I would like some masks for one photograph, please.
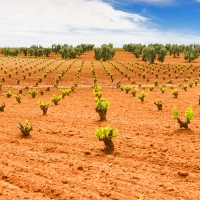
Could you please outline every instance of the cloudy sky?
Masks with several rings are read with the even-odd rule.
[[[110,0],[22,0],[0,0],[0,47],[18,47],[25,46],[29,47],[33,44],[41,45],[45,47],[49,47],[53,44],[69,44],[75,46],[82,43],[91,44],[95,44],[95,46],[99,46],[104,43],[113,43],[115,47],[121,47],[125,44],[130,43],[140,43],[144,44],[157,43],[167,44],[165,43],[185,44],[200,43],[200,0]]]

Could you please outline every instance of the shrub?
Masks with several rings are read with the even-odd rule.
[[[21,103],[22,94],[13,94],[12,98],[13,97],[18,101],[16,102]]]
[[[40,91],[39,89],[39,93],[42,95],[43,95],[45,91],[41,89]]]
[[[38,82],[42,82],[43,77],[42,79],[42,77],[38,77]]]
[[[40,106],[40,107],[43,112],[43,115],[46,115],[47,113],[48,107],[50,106],[50,102],[48,102],[45,104],[40,98],[38,102]]]
[[[10,98],[12,95],[12,91],[10,90],[6,92],[7,98]]]
[[[157,99],[155,99],[157,100],[153,103],[157,106],[158,110],[162,110],[162,104],[163,106],[162,101],[163,100]]]
[[[0,107],[0,112],[3,112],[5,107],[5,103],[3,103]]]
[[[21,87],[18,91],[19,94],[22,94],[22,90]]]
[[[54,94],[53,93],[52,99],[51,99],[54,104],[57,105],[58,105],[58,102],[62,99],[62,95],[58,96],[57,96]]]
[[[185,118],[186,122],[183,122],[183,121],[179,119],[179,112],[175,106],[172,111],[172,115],[176,120],[177,118],[177,120],[179,124],[181,129],[183,127],[187,129],[188,127],[188,125],[190,122],[191,121],[194,119],[194,112],[192,107],[187,108],[184,115],[185,115]]]
[[[158,81],[156,81],[158,80],[154,81],[154,85],[157,86],[158,86]]]
[[[18,127],[21,131],[23,137],[24,136],[25,137],[30,135],[30,131],[32,130],[32,126],[27,119],[26,121],[25,119],[25,123],[23,126],[20,122]]]
[[[98,129],[96,129],[94,133],[97,138],[101,141],[104,141],[105,146],[107,151],[112,152],[114,151],[114,145],[112,141],[112,138],[117,136],[118,134],[118,130],[115,129],[110,126],[106,126],[106,127]]]
[[[156,87],[153,85],[152,85],[150,86],[149,87],[150,91],[154,91],[152,90]]]
[[[132,94],[135,98],[137,91],[138,93],[138,88],[136,87],[132,90]]]
[[[102,97],[103,98],[95,98],[96,105],[96,109],[95,109],[98,114],[99,114],[100,120],[101,121],[106,120],[106,116],[108,107],[109,107],[109,103],[106,99]]]
[[[186,121],[190,122],[191,121],[194,119],[194,112],[192,107],[190,107],[186,109],[185,116]]]
[[[136,97],[142,101],[140,102],[143,102],[145,97],[148,96],[148,93],[142,92],[141,93],[139,96]]]
[[[62,98],[66,97],[65,96],[70,94],[72,90],[70,89],[60,89],[60,91],[62,94]]]
[[[125,90],[125,91],[128,95],[128,92],[133,88],[130,86],[126,86],[122,89]]]
[[[162,87],[160,88],[162,93],[163,93],[168,90],[167,89],[166,87]]]
[[[194,83],[192,82],[188,82],[188,84],[190,87],[191,89]]]
[[[109,102],[104,98],[99,98],[101,99],[97,98],[95,99],[96,103],[96,106],[100,109],[106,110],[109,106]]]
[[[173,117],[177,119],[179,117],[179,113],[176,107],[173,107],[172,114]]]
[[[184,84],[183,88],[186,92],[187,90],[188,85],[186,84]]]
[[[172,89],[172,93],[175,97],[176,99],[178,96],[178,89],[174,89],[173,91]]]
[[[97,85],[95,85],[93,91],[94,95],[99,98],[103,95],[102,94],[101,87]]]
[[[50,91],[50,87],[48,87],[47,86],[46,91]]]
[[[32,98],[36,98],[35,97],[37,93],[36,89],[32,89],[31,91],[30,89],[28,93],[33,96],[32,97]]]

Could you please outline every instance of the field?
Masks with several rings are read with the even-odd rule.
[[[102,63],[114,77],[113,83],[110,76],[106,74],[101,62],[93,59],[93,51],[82,54],[76,61],[50,58],[18,58],[0,57],[0,75],[2,87],[0,91],[0,107],[4,102],[6,106],[0,116],[0,200],[30,199],[35,200],[62,199],[87,200],[91,199],[108,200],[138,200],[140,196],[145,200],[160,199],[165,200],[200,200],[200,109],[198,93],[200,92],[200,83],[184,90],[183,85],[194,80],[199,77],[200,58],[191,63],[184,61],[183,57],[174,58],[167,55],[165,62],[152,65],[135,58],[133,54],[123,51],[117,51],[115,57],[108,62]],[[97,84],[101,86],[103,95],[110,104],[108,109],[106,121],[99,121],[99,117],[95,110],[96,106],[94,99],[93,86],[92,61],[98,78]],[[104,143],[96,138],[94,134],[95,129],[106,126],[111,125],[119,131],[119,135],[113,139],[115,150],[111,154],[104,152]],[[172,117],[172,109],[175,105],[180,113],[180,117],[184,122],[184,112],[191,105],[195,113],[194,119],[189,125],[188,129],[180,128],[177,120]],[[121,87],[129,85],[136,87],[140,86],[136,96],[143,91],[149,94],[143,102],[117,87],[120,80]],[[21,133],[17,126],[19,121],[22,125],[27,118],[33,127],[30,137],[25,138],[21,137]],[[60,95],[60,89],[66,89],[77,85],[71,93],[59,101],[58,105],[54,105],[51,101],[52,94]],[[47,115],[43,115],[38,103],[39,99],[51,102]],[[6,93],[9,89],[14,94],[18,94],[19,89],[22,89],[21,103],[17,102],[15,98],[7,98]],[[157,99],[162,99],[163,107],[160,112],[153,103]],[[31,88],[38,91],[35,99],[28,93]],[[179,90],[178,98],[174,98],[171,91],[175,88]],[[55,83],[57,76],[66,70],[57,85]],[[160,89],[161,84],[166,84],[167,90],[163,94]],[[149,86],[154,84],[156,79],[159,85],[150,91]],[[37,81],[48,71],[47,75],[41,82]],[[79,78],[76,70],[82,65]],[[39,94],[39,90],[44,90],[44,95]],[[144,79],[142,74],[148,70]],[[45,90],[50,86],[50,91]],[[1,78],[5,76],[5,82]]]

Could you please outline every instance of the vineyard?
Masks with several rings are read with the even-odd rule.
[[[200,57],[192,62],[185,61],[182,54],[178,57],[167,55],[163,63],[157,62],[150,64],[141,60],[129,52],[117,50],[114,58],[107,61],[95,60],[93,51],[88,51],[73,59],[62,59],[61,56],[32,58],[22,56],[14,57],[0,57],[0,148],[1,155],[0,160],[0,199],[32,199],[36,200],[59,199],[101,199],[105,200],[110,199],[116,200],[141,199],[147,200],[156,199],[187,199],[198,200],[200,195],[200,159],[199,155],[200,141]],[[96,130],[109,125],[117,130],[116,135],[112,140],[114,145],[112,152],[106,151],[104,143],[94,135]],[[106,101],[106,117],[101,119],[97,105]],[[173,110],[179,113],[181,121],[188,122],[186,128],[180,128],[179,121],[172,116]],[[188,108],[193,110],[194,114],[189,120],[185,117],[185,113]],[[21,129],[28,129],[28,135],[23,135]]]

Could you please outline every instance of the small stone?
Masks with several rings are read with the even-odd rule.
[[[62,180],[63,185],[64,184],[68,184],[68,181],[66,180]]]
[[[111,164],[110,162],[109,167],[112,167],[112,163]]]
[[[79,166],[78,168],[77,166],[77,170],[83,171],[83,167]]]
[[[185,177],[189,175],[189,173],[185,171],[180,171],[177,173],[181,176]]]
[[[174,188],[171,187],[167,187],[166,190],[169,191],[174,191]]]
[[[165,152],[168,151],[168,148],[166,148],[161,151]]]
[[[90,152],[85,152],[85,155],[90,155]]]
[[[34,188],[34,192],[40,192],[41,191],[40,188],[36,187]]]

